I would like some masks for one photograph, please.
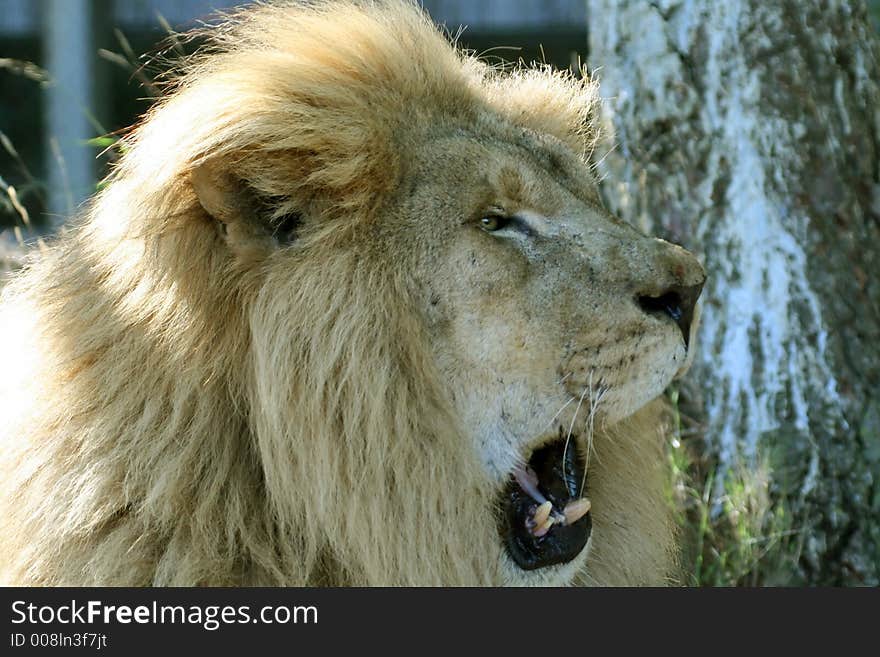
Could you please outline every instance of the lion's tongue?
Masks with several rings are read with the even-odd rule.
[[[534,500],[540,504],[547,502],[546,497],[542,494],[538,488],[538,480],[537,476],[529,466],[518,466],[513,473],[514,477],[521,488],[531,496]]]

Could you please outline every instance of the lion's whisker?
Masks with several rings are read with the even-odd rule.
[[[570,425],[563,450],[562,463],[563,478],[566,476],[565,460],[566,462],[567,452],[572,434],[574,425],[577,419],[581,405],[589,387],[585,387],[580,398]],[[592,370],[591,372],[589,381],[589,385],[591,388],[592,376]]]
[[[545,429],[550,427],[564,410],[569,405],[574,401],[575,401],[575,397],[571,397],[569,400],[564,403],[547,424],[546,423]]]
[[[587,422],[587,448],[586,452],[584,472],[579,492],[579,496],[583,496],[584,492],[587,475],[589,468],[590,460],[593,450],[593,446],[595,415],[597,409],[608,389],[606,388],[600,388],[594,398],[591,391],[590,404],[590,409]]]

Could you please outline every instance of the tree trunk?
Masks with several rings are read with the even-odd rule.
[[[590,67],[597,70],[607,102],[605,124],[616,145],[600,165],[606,201],[622,218],[701,254],[710,275],[704,299],[699,351],[685,391],[703,416],[706,443],[724,473],[757,468],[764,458],[770,464],[772,497],[790,512],[798,565],[777,582],[822,584],[880,584],[880,110],[877,46],[863,3],[844,0],[724,0],[589,0]]]

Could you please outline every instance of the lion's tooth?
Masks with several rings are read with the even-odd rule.
[[[536,527],[540,527],[544,525],[546,521],[550,516],[553,507],[551,502],[548,500],[538,506],[534,514],[533,520]]]
[[[545,535],[555,523],[555,519],[552,517],[548,517],[543,524],[537,527],[533,531],[533,535],[537,537],[541,537]]]
[[[565,515],[566,524],[571,524],[577,521],[589,512],[591,508],[591,503],[589,499],[585,498],[581,498],[567,504],[563,511],[564,517]]]

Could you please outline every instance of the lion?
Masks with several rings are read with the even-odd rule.
[[[693,254],[640,233],[604,209],[591,159],[599,100],[594,80],[542,67],[493,68],[454,45],[415,4],[404,0],[267,3],[228,14],[181,70],[162,99],[125,140],[124,155],[79,219],[5,286],[0,306],[4,363],[0,408],[0,580],[7,585],[474,585],[665,584],[676,576],[675,530],[666,507],[659,395],[686,364],[704,271]]]

